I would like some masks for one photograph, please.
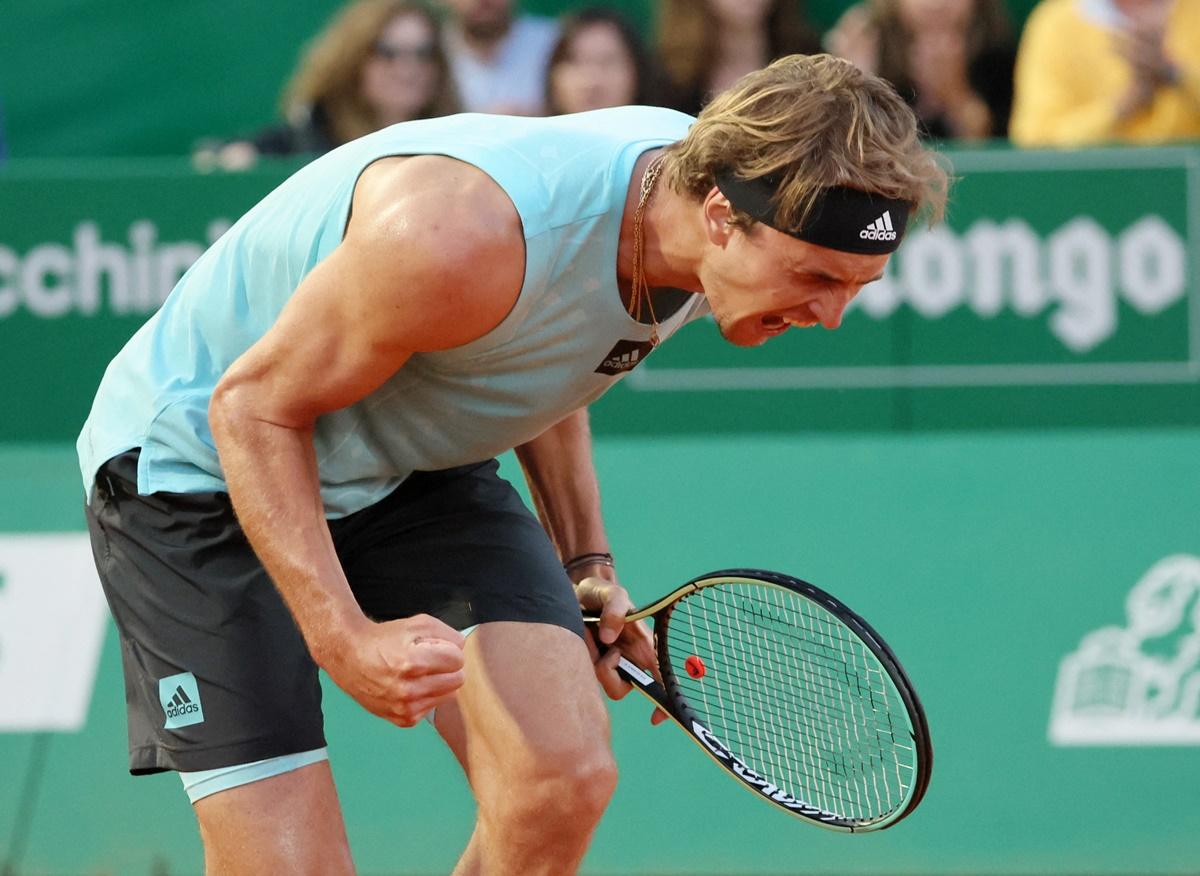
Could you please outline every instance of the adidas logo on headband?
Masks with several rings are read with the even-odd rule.
[[[729,168],[714,173],[716,186],[733,207],[747,214],[757,221],[800,240],[839,251],[861,254],[887,254],[895,251],[904,235],[909,214],[914,205],[902,200],[845,186],[833,186],[819,190],[802,227],[783,227],[777,222],[776,197],[779,180],[772,176],[744,179]]]
[[[889,210],[885,210],[883,214],[859,233],[860,239],[869,240],[892,241],[897,240],[897,234],[893,227]]]

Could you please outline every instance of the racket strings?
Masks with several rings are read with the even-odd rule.
[[[897,728],[896,717],[908,715],[871,650],[827,609],[788,590],[746,583],[702,588],[677,604],[667,624],[668,651],[679,664],[691,653],[700,656],[708,670],[699,680],[676,671],[678,687],[704,723],[744,763],[795,798],[846,820],[879,820],[902,805],[913,782],[917,757],[904,724]]]
[[[846,750],[838,747],[835,737],[837,727],[826,719],[824,736],[814,728],[821,728],[821,716],[814,721],[806,721],[807,734],[767,736],[765,750],[755,756],[752,746],[744,742],[743,738],[759,738],[763,724],[773,725],[786,724],[787,712],[760,707],[758,711],[749,721],[729,720],[710,722],[725,740],[732,739],[732,746],[759,766],[759,770],[771,777],[774,782],[792,787],[789,793],[823,809],[841,814],[869,809],[863,797],[890,798],[890,788],[886,782],[882,790],[878,779],[874,776],[882,762],[868,758],[864,769],[872,774],[870,781],[863,776],[856,783],[856,765],[847,759]],[[827,793],[830,777],[841,780],[846,793]],[[796,781],[778,782],[781,774],[800,777]],[[765,769],[760,766],[765,762],[771,765]],[[853,726],[844,732],[853,732]]]
[[[844,693],[853,681],[860,696],[865,693],[874,699],[874,686],[862,686],[862,679],[871,677],[861,674],[844,675],[833,689],[836,700],[828,699],[828,691],[818,691],[825,695],[808,699],[800,704],[800,717],[805,718],[804,725],[817,742],[816,750],[827,753],[819,765],[826,771],[843,779],[843,786],[847,793],[822,796],[820,786],[813,792],[815,798],[826,803],[836,799],[843,806],[862,807],[864,794],[869,796],[871,788],[855,780],[856,764],[847,757],[849,749],[838,742],[839,736],[852,737],[860,747],[863,739],[862,727],[868,718],[864,710],[853,708],[860,701],[853,697],[847,698]],[[823,675],[810,659],[791,661],[797,672],[796,677],[805,677],[809,687],[815,690],[824,686],[813,681]],[[833,648],[827,647],[805,655],[810,658],[815,656],[824,660],[818,666],[826,665],[835,653]],[[809,628],[808,638],[815,638],[813,629],[814,617],[802,616],[803,625]],[[842,664],[848,665],[843,636],[837,636]],[[780,645],[780,637],[763,641],[767,647]],[[783,592],[764,591],[779,600]],[[784,649],[783,653],[794,658],[797,652]],[[840,710],[830,708],[830,703],[836,703]],[[758,611],[756,615],[761,619],[765,613]],[[844,713],[850,717],[849,721],[840,716]],[[750,629],[762,629],[761,623]]]
[[[786,727],[799,714],[807,733],[793,736],[783,732],[768,735],[763,744],[769,759],[783,767],[768,773],[773,779],[785,772],[804,777],[807,781],[800,783],[800,792],[790,788],[792,795],[828,810],[836,808],[820,795],[818,781],[826,782],[830,776],[842,779],[851,793],[857,790],[855,779],[865,782],[862,773],[870,773],[876,797],[888,796],[890,785],[879,789],[873,775],[886,765],[884,761],[872,758],[869,752],[858,751],[866,758],[865,764],[849,761],[848,750],[837,743],[837,731],[844,735],[854,734],[856,744],[861,745],[860,723],[851,722],[847,725],[841,714],[829,711],[820,699],[789,698],[783,693],[780,705],[770,706],[767,700],[760,701],[755,714],[745,717],[727,709],[721,713],[722,720],[709,719],[715,732],[745,758],[749,748],[739,741],[744,738],[758,738],[763,726]],[[711,689],[682,679],[680,685],[689,701],[702,702]],[[838,796],[841,811],[862,810],[862,794]],[[758,684],[761,676],[750,677],[734,672],[729,678],[741,687]],[[882,734],[892,734],[890,726],[885,725],[878,729]],[[715,713],[706,703],[704,708],[710,716]],[[820,733],[817,728],[825,728],[825,734]]]
[[[842,779],[841,794],[827,792],[822,798],[822,788],[818,787],[814,793],[817,798],[829,802],[835,800],[849,811],[860,811],[869,804],[872,793],[878,794],[877,783],[873,780],[868,784],[866,776],[872,765],[869,749],[863,750],[864,729],[877,708],[875,688],[871,685],[863,686],[862,681],[870,675],[850,673],[845,675],[834,689],[835,699],[817,698],[818,708],[806,724],[815,734],[818,742],[825,740],[834,751],[820,765],[833,776]],[[860,765],[849,757],[851,748],[839,744],[839,737],[852,738],[860,754],[866,753],[868,770],[857,769]],[[806,677],[810,687],[820,687],[812,680],[821,674],[813,670],[812,660],[799,662],[800,675]],[[845,638],[838,635],[836,639],[841,647],[839,656],[844,666],[851,665],[844,647]],[[870,698],[873,710],[870,714],[861,706],[863,694]],[[833,648],[828,648],[829,653],[817,655],[827,660],[834,657]],[[811,701],[801,705],[802,709],[812,710]],[[859,697],[845,695],[848,690],[852,693],[857,692]],[[830,708],[828,704],[836,704],[837,709]],[[888,795],[886,787],[882,796]]]
[[[829,712],[826,705],[835,698],[843,698],[846,684],[854,685],[853,693],[858,695],[857,702],[865,700],[877,714],[887,719],[890,727],[890,712],[886,711],[886,694],[882,671],[867,665],[863,672],[849,676],[844,672],[831,672],[820,660],[829,661],[833,655],[826,651],[816,651],[811,648],[787,649],[780,639],[788,638],[800,641],[797,637],[779,637],[774,640],[796,677],[804,677],[808,683],[805,687],[785,687],[775,692],[781,701],[793,709],[782,714],[793,714],[796,708],[813,708],[825,712],[834,722],[843,716],[845,705],[836,712]],[[762,673],[755,671],[747,672],[747,666],[753,668],[755,657],[750,655],[745,664],[726,663],[724,667],[727,677],[744,685],[758,685]],[[715,643],[728,638],[736,631],[726,623],[710,620],[706,627],[710,635],[707,643],[710,654],[716,651]],[[687,639],[681,638],[677,628],[671,627],[668,633],[673,645],[672,650],[681,652],[697,640],[693,630]],[[864,686],[863,676],[873,677],[877,684]],[[688,685],[689,679],[681,679],[684,686]],[[729,711],[722,704],[722,711]]]

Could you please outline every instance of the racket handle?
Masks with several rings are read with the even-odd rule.
[[[649,674],[623,656],[619,660],[617,666],[618,672],[624,679],[631,682],[644,689],[656,684],[656,680]]]
[[[667,697],[663,685],[649,673],[622,656],[617,665],[618,674],[625,680],[629,682],[640,692],[669,714],[671,709],[667,706]]]

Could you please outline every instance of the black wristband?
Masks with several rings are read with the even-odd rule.
[[[585,566],[594,565],[604,565],[610,567],[614,567],[614,561],[611,553],[603,552],[591,552],[578,555],[564,562],[563,565],[564,570],[568,573]]]

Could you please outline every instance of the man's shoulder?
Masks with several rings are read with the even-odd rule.
[[[459,265],[477,258],[487,260],[511,247],[521,239],[520,219],[510,197],[489,174],[474,165],[441,155],[416,155],[384,159],[372,165],[361,177],[355,195],[353,216],[369,222],[384,236],[425,242],[438,255]]]
[[[422,155],[378,161],[361,176],[345,238],[348,256],[356,260],[362,275],[379,289],[387,290],[385,301],[421,315],[412,319],[410,328],[428,330],[421,343],[435,340],[434,350],[471,341],[476,327],[494,325],[510,309],[521,289],[524,270],[524,251],[521,222],[511,200],[489,175],[469,164],[441,155]]]

